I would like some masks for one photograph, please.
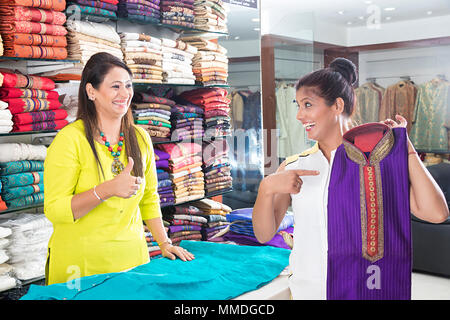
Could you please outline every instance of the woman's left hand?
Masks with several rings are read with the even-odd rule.
[[[190,261],[194,259],[195,259],[194,255],[185,249],[179,246],[174,246],[170,244],[168,244],[161,248],[162,256],[173,260],[177,259],[175,258],[177,257],[184,261]]]
[[[407,126],[407,121],[404,117],[400,115],[396,115],[395,118],[399,123],[391,119],[387,119],[383,121],[379,121],[382,123],[390,127],[391,128],[395,128],[399,127],[406,128]]]

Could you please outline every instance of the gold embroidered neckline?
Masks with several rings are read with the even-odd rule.
[[[354,128],[347,132],[344,136],[343,142],[346,152],[346,153],[351,160],[361,165],[365,165],[368,164],[373,165],[377,164],[388,155],[392,148],[394,144],[394,138],[393,131],[387,125],[379,123],[369,123]],[[384,131],[384,135],[383,136],[370,153],[368,160],[366,156],[357,146],[355,146],[351,140],[350,142],[350,137],[355,137],[360,132],[364,132],[369,126]]]

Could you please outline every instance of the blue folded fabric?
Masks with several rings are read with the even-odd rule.
[[[230,222],[235,222],[230,226],[230,230],[234,232],[250,236],[255,237],[252,221],[252,214],[253,208],[244,208],[238,209],[233,211],[226,215],[227,221]],[[283,219],[277,231],[278,232],[282,230],[286,229],[294,224],[294,218],[292,213],[287,213]]]
[[[220,300],[231,299],[250,291],[257,289],[276,278],[289,263],[290,250],[268,246],[256,247],[198,241],[189,241],[183,240],[179,245],[196,255],[194,260],[186,262],[180,260],[158,259],[125,272],[101,274],[80,278],[78,284],[73,280],[67,283],[55,284],[47,286],[31,285],[27,293],[19,300],[47,300],[54,299],[61,300],[65,299],[70,300]],[[79,283],[80,290],[76,289]]]

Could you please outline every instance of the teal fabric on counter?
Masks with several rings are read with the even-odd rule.
[[[179,259],[173,261],[165,258],[158,259],[124,272],[103,274],[84,277],[79,279],[79,285],[80,291],[71,288],[77,288],[77,281],[73,280],[66,283],[45,286],[31,285],[27,293],[20,300],[169,300],[224,300],[234,298],[249,291],[255,290],[276,278],[288,265],[290,250],[266,246],[256,247],[198,241],[190,241],[182,240],[180,245],[194,254],[195,260],[184,262]]]

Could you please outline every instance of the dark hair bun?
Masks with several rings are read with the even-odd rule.
[[[356,67],[351,61],[345,58],[335,58],[330,64],[330,68],[335,71],[339,73],[347,80],[350,85],[354,85],[355,84],[357,80]]]

